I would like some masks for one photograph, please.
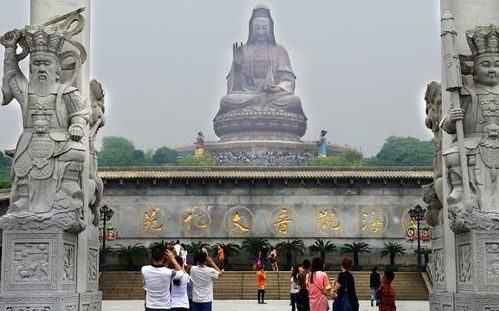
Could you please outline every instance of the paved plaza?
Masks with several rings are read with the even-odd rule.
[[[214,302],[213,311],[231,311],[235,310],[240,311],[273,311],[290,310],[289,301],[281,300],[270,300],[264,305],[259,305],[256,301],[244,300],[219,300]],[[115,301],[108,300],[103,302],[103,311],[137,311],[144,310],[144,300],[129,300],[125,301],[121,300],[113,300]],[[426,301],[397,301],[397,311],[429,311],[429,303]],[[360,311],[374,311],[378,309],[375,307],[370,307],[370,301],[360,301]]]

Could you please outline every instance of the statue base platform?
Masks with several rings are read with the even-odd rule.
[[[434,271],[432,271],[433,278],[434,290],[430,295],[430,310],[451,310],[482,311],[499,310],[499,231],[474,231],[456,234],[456,265],[457,293],[450,293],[445,290],[444,256],[443,252],[445,245],[445,241],[442,236],[438,236],[438,230],[435,230],[437,237],[433,241],[433,261]]]
[[[238,156],[242,154],[251,155],[260,155],[262,156],[269,155],[275,158],[275,163],[280,166],[303,166],[307,165],[306,161],[292,161],[295,159],[290,159],[289,155],[304,155],[311,158],[316,158],[317,150],[317,145],[313,142],[269,141],[271,140],[255,140],[251,141],[206,142],[204,146],[205,154],[209,154],[217,158],[217,155],[222,155],[233,154]],[[218,162],[214,165],[227,166],[261,166],[266,164],[255,161],[228,161],[222,163]],[[338,156],[351,149],[344,146],[330,144],[327,146],[328,156]],[[195,145],[189,145],[176,148],[174,149],[179,152],[179,156],[183,157],[195,154]],[[286,159],[279,159],[274,157],[280,156]]]
[[[259,111],[245,110],[238,110],[225,113],[214,118],[214,128],[216,135],[220,138],[222,142],[229,141],[275,140],[300,142],[300,138],[305,134],[307,127],[307,121],[304,116],[296,113],[276,110],[263,110]]]
[[[78,235],[57,230],[24,230],[22,231],[3,231],[2,256],[2,285],[0,295],[0,311],[27,310],[59,311],[72,310],[101,310],[102,293],[98,291],[98,263],[99,245],[98,241],[89,240],[79,248],[79,242]],[[85,278],[78,277],[78,270],[86,266]],[[86,255],[86,258],[82,258],[82,253]]]

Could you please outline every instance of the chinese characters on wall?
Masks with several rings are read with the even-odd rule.
[[[222,206],[193,205],[177,208],[170,208],[166,205],[146,205],[137,209],[138,229],[131,229],[129,222],[122,223],[122,212],[118,206],[115,207],[120,221],[114,220],[106,225],[109,239],[116,239],[118,230],[123,233],[119,237],[131,237],[137,234],[142,237],[157,237],[178,236],[181,231],[187,237],[221,236],[242,237],[254,235],[262,235],[280,237],[308,236],[341,237],[377,237],[382,236],[392,223],[389,232],[392,237],[400,233],[400,237],[412,240],[416,238],[416,225],[408,218],[406,210],[399,218],[392,213],[388,219],[386,208],[377,206],[341,207],[326,204],[309,206],[310,212],[304,214],[301,208],[299,214],[293,205],[256,206],[250,207],[242,205]],[[420,227],[422,240],[431,240],[431,231],[428,225],[422,222]]]

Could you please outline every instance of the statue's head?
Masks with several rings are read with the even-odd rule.
[[[487,55],[482,55],[478,57],[474,60],[474,69],[473,69],[475,81],[481,84],[489,86],[495,86],[499,83],[498,77],[499,79],[499,54],[485,54]]]
[[[60,58],[62,53],[62,49],[66,40],[67,31],[55,25],[50,26],[27,26],[24,32],[25,39],[30,53],[30,72],[32,81],[44,84],[54,83],[59,80],[61,71],[61,65]]]
[[[269,8],[264,5],[258,5],[253,9],[253,13],[249,25],[249,35],[248,39],[247,44],[261,43],[265,43],[276,44],[274,33],[274,23],[272,17],[271,17]]]
[[[477,83],[489,86],[496,86],[499,81],[499,33],[495,25],[491,25],[489,26],[480,26],[472,30],[466,32],[467,41],[472,53],[473,61],[473,73],[474,79]]]
[[[60,69],[59,60],[57,56],[53,54],[45,52],[33,52],[30,57],[30,70],[31,78],[36,81],[42,83],[54,83],[59,80],[60,74]]]

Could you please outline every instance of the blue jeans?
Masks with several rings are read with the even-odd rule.
[[[371,287],[371,305],[373,301],[376,301],[376,297],[378,289],[379,288],[373,287]]]
[[[212,309],[212,302],[200,303],[192,301],[191,311],[211,311]]]

